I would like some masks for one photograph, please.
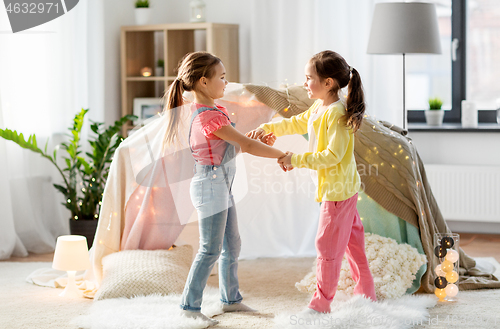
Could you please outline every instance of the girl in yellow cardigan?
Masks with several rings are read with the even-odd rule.
[[[356,207],[360,180],[354,156],[354,134],[361,124],[365,110],[364,97],[360,75],[355,69],[348,65],[343,57],[332,51],[323,51],[313,56],[305,66],[306,80],[304,84],[310,99],[318,99],[307,111],[276,123],[267,123],[248,133],[247,136],[265,141],[264,136],[272,132],[277,136],[309,133],[309,152],[298,154],[287,152],[287,156],[278,160],[281,166],[289,170],[296,168],[309,168],[316,186],[316,201],[321,203],[319,225],[315,243],[317,252],[317,289],[304,315],[330,312],[330,305],[336,293],[343,255],[347,254],[352,276],[356,283],[354,294],[362,294],[375,301],[376,297],[373,280],[365,253],[364,242],[364,229]],[[340,90],[347,86],[348,92],[345,107],[340,98]]]

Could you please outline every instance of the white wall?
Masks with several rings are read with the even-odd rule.
[[[500,133],[496,132],[484,133],[477,133],[469,132],[465,133],[455,132],[410,132],[409,136],[411,137],[422,159],[425,164],[438,164],[490,166],[500,166]]]

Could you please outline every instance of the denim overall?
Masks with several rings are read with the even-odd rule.
[[[200,238],[200,247],[192,264],[181,299],[181,309],[199,312],[201,307],[203,291],[209,276],[215,263],[220,255],[219,270],[219,285],[221,296],[221,301],[225,304],[239,303],[242,299],[239,289],[239,284],[237,274],[238,259],[241,247],[241,242],[238,228],[236,212],[231,188],[235,173],[235,147],[226,141],[226,148],[223,159],[220,165],[207,165],[195,164],[195,173],[190,186],[190,193],[192,202],[198,213]],[[223,111],[212,108],[203,107],[194,112],[191,118],[188,142],[191,136],[191,127],[196,116],[205,111],[217,110],[227,116]]]

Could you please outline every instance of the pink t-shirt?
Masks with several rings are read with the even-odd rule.
[[[193,151],[193,155],[199,164],[204,165],[220,165],[224,155],[226,147],[226,142],[213,134],[217,130],[222,127],[231,124],[231,121],[219,111],[215,110],[205,111],[195,117],[192,124],[190,142],[191,147]],[[198,109],[206,106],[204,105],[193,103],[196,106],[192,106],[192,113]],[[217,108],[229,116],[227,110],[223,107],[216,104]],[[207,140],[210,140],[210,145],[208,145]]]

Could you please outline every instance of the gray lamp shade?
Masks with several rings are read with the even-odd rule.
[[[441,54],[441,48],[435,4],[415,2],[411,3],[395,2],[393,3],[380,3],[376,4],[372,23],[368,46],[367,53],[372,54],[393,54],[428,53]]]

